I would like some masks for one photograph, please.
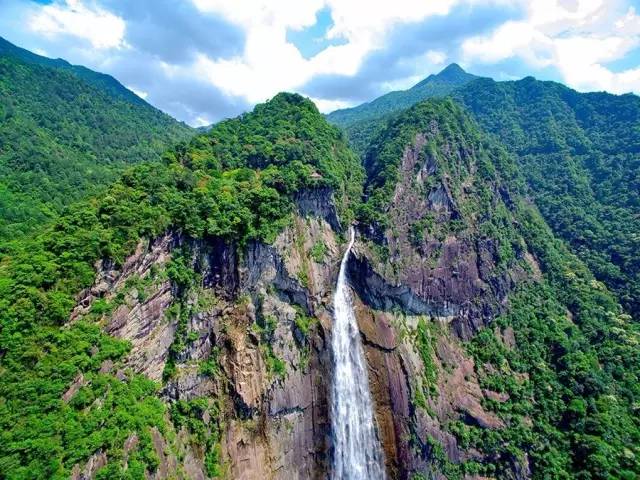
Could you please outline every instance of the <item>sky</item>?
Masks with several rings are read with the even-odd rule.
[[[156,107],[194,126],[206,125],[241,113],[283,91],[295,91],[310,97],[322,112],[357,105],[392,90],[405,89],[454,61],[470,72],[506,81],[531,75],[541,79],[560,81],[579,91],[640,92],[640,0],[172,0],[0,0],[0,35],[19,46],[49,57],[61,58],[113,76]]]

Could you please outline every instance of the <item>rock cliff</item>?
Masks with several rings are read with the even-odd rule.
[[[292,479],[328,478],[331,450],[328,398],[332,370],[328,339],[331,334],[331,299],[344,240],[330,189],[309,190],[297,195],[297,214],[272,245],[256,242],[240,245],[216,239],[197,240],[172,232],[140,246],[120,269],[101,261],[94,286],[81,294],[70,321],[83,317],[97,300],[114,305],[102,318],[103,329],[114,336],[131,341],[126,367],[117,374],[125,377],[128,368],[162,384],[160,396],[168,404],[168,434],[152,431],[153,443],[160,464],[152,478],[177,478]],[[408,479],[415,474],[443,475],[443,464],[481,458],[481,452],[465,450],[445,427],[449,422],[462,419],[488,429],[501,429],[503,421],[483,408],[486,398],[496,398],[497,393],[480,389],[472,360],[460,343],[488,324],[501,309],[513,285],[527,275],[521,267],[497,268],[496,244],[478,237],[472,225],[463,234],[427,235],[417,240],[411,238],[410,225],[432,214],[442,226],[456,216],[457,201],[445,179],[421,197],[411,185],[428,181],[435,171],[434,159],[421,157],[427,136],[421,134],[406,148],[402,160],[402,173],[390,206],[393,222],[380,236],[389,256],[384,258],[368,235],[360,235],[347,267],[355,295],[357,316],[364,342],[377,423],[390,478]],[[77,465],[78,478],[90,478],[105,455],[98,453],[87,465]],[[176,282],[178,265],[188,271],[188,284]],[[448,152],[473,162],[474,151]],[[182,409],[194,418],[184,423]],[[126,448],[137,448],[133,437]]]
[[[229,120],[166,153],[160,162],[131,169],[101,197],[77,205],[35,238],[4,246],[0,263],[0,478],[149,479],[329,479],[332,458],[331,405],[333,296],[348,226],[356,228],[355,243],[344,263],[367,366],[376,424],[389,478],[407,480],[445,479],[633,478],[640,469],[638,410],[639,331],[610,293],[551,231],[527,195],[528,189],[514,159],[451,100],[424,102],[388,120],[360,161],[309,100],[293,94],[281,94],[239,118]]]

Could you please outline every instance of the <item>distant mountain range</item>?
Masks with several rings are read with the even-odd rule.
[[[402,91],[393,91],[364,104],[351,108],[337,110],[327,115],[329,121],[343,128],[347,128],[356,123],[365,120],[373,120],[394,112],[402,111],[423,100],[434,97],[442,97],[447,95],[457,88],[479,78],[463,70],[459,65],[454,63],[449,65],[439,73],[430,75],[409,89]]]
[[[38,56],[3,41],[0,56],[0,479],[325,479],[336,475],[336,426],[332,399],[359,398],[346,406],[360,410],[341,439],[370,460],[374,436],[382,448],[387,479],[634,480],[640,475],[640,101],[635,95],[583,94],[559,84],[527,78],[509,83],[473,76],[454,64],[403,92],[394,92],[361,106],[323,116],[309,99],[285,91],[241,116],[194,130],[149,105],[110,76]],[[363,462],[344,461],[344,477],[360,479]],[[349,293],[335,303],[336,277]],[[335,335],[340,317],[349,324],[346,336]],[[356,370],[334,360],[346,351]]]
[[[112,182],[127,166],[143,161],[157,161],[164,150],[178,141],[187,139],[194,134],[195,130],[154,108],[110,76],[79,66],[74,66],[61,59],[54,60],[31,53],[0,38],[0,239],[14,237],[40,226],[61,211],[64,207]]]

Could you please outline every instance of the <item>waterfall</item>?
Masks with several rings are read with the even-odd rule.
[[[385,476],[383,455],[376,433],[366,364],[349,288],[347,284],[345,271],[348,257],[354,242],[354,232],[351,228],[349,244],[341,262],[334,300],[334,321],[332,335],[332,348],[334,367],[331,396],[331,417],[334,452],[332,474],[333,480],[384,480]]]

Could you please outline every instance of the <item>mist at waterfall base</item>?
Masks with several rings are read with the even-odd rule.
[[[334,320],[332,332],[333,375],[331,397],[331,417],[333,441],[333,455],[332,476],[333,480],[385,480],[383,454],[376,433],[366,365],[358,327],[353,308],[352,300],[345,273],[347,260],[354,242],[354,232],[351,228],[349,243],[341,262],[334,300]]]

